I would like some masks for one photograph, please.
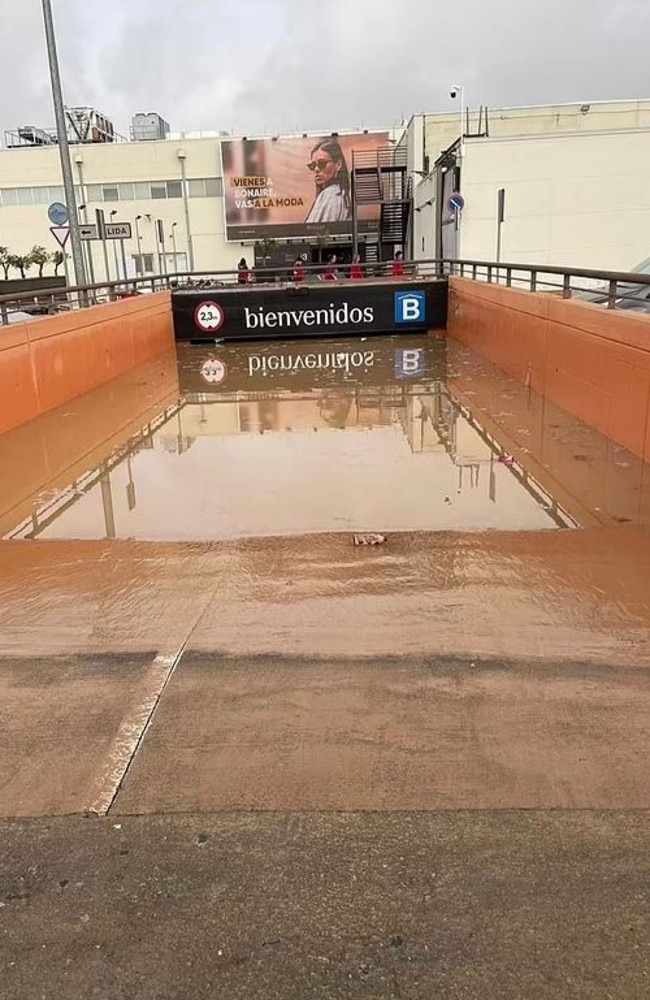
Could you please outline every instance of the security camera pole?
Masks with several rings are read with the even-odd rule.
[[[451,94],[452,98],[460,97],[460,123],[461,125],[460,132],[459,159],[462,159],[464,155],[464,143],[465,121],[465,88],[461,85],[454,85],[451,90]]]
[[[66,204],[68,210],[72,256],[76,284],[81,286],[86,284],[86,280],[82,244],[80,237],[75,193],[67,134],[67,130],[61,84],[51,4],[51,0],[42,0],[42,5],[50,73],[52,94]]]

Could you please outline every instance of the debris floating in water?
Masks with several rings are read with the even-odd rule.
[[[355,534],[353,537],[354,546],[374,546],[383,544],[387,542],[387,537],[384,535],[376,533],[372,533],[368,534]]]

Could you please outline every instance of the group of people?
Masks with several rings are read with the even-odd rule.
[[[362,280],[367,276],[359,254],[354,254],[351,264],[340,264],[336,254],[330,254],[322,272],[315,274],[320,279],[330,281],[346,278],[354,280]],[[243,256],[238,263],[237,272],[237,281],[239,285],[248,285],[256,282],[255,271]],[[291,270],[291,280],[295,283],[299,284],[306,281],[308,274],[306,261],[302,256],[298,256],[293,263]],[[397,251],[390,265],[390,273],[393,278],[400,278],[405,276],[405,266],[402,252]]]
[[[325,280],[337,280],[341,278],[349,278],[353,280],[360,280],[367,276],[359,254],[354,254],[351,265],[340,265],[336,255],[332,254],[328,259],[323,274],[318,276]],[[295,283],[305,282],[307,272],[303,258],[298,257],[294,263],[292,271],[292,278]],[[405,267],[402,252],[397,252],[391,264],[391,276],[395,278],[405,277]]]

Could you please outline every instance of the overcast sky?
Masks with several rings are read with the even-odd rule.
[[[134,112],[156,110],[170,122],[173,130],[226,129],[240,134],[392,125],[416,112],[453,109],[448,93],[451,83],[465,84],[469,103],[494,106],[649,97],[648,44],[650,37],[650,0],[449,0],[297,0],[63,0],[53,0],[66,104],[92,105],[107,114],[124,134]],[[53,124],[41,13],[41,0],[0,0],[0,128]]]

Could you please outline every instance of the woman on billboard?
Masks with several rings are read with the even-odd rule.
[[[318,143],[312,151],[310,162],[306,165],[314,175],[316,197],[305,220],[307,224],[345,222],[352,218],[350,195],[350,176],[342,148],[335,138],[327,138]]]

